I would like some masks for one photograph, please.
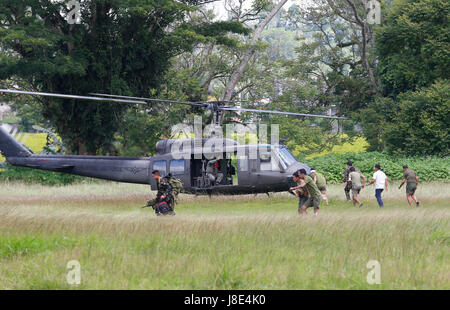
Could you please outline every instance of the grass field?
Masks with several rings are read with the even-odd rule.
[[[268,196],[212,197],[183,196],[176,210],[177,217],[157,218],[151,209],[139,209],[151,195],[146,186],[102,182],[97,184],[81,184],[59,187],[2,183],[0,189],[0,289],[450,289],[450,262],[449,258],[450,234],[450,192],[448,183],[420,184],[417,194],[421,201],[421,208],[410,208],[407,204],[403,189],[399,191],[395,186],[384,197],[386,206],[382,210],[376,206],[373,187],[363,190],[362,196],[365,206],[359,209],[344,201],[343,188],[337,184],[329,188],[330,206],[322,205],[320,215],[297,216],[297,202],[293,196],[283,193]],[[77,259],[81,265],[81,284],[77,286],[66,284],[67,262]],[[365,279],[369,270],[366,265],[369,260],[378,260],[381,266],[381,285],[369,285]]]

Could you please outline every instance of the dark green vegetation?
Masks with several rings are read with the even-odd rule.
[[[8,165],[5,167],[8,169],[3,169],[0,172],[0,180],[10,182],[17,181],[30,184],[38,184],[54,186],[62,185],[66,185],[74,183],[90,181],[88,182],[98,182],[98,181],[88,178],[67,174],[47,171],[27,168]]]
[[[330,183],[338,183],[343,181],[343,172],[347,166],[346,164],[348,160],[353,161],[355,167],[359,168],[370,181],[374,172],[374,165],[378,163],[381,165],[381,168],[391,180],[400,180],[403,176],[403,171],[402,166],[406,164],[417,173],[420,180],[425,181],[446,180],[450,180],[450,159],[447,157],[443,158],[433,157],[411,157],[391,156],[384,153],[374,152],[369,152],[365,153],[352,153],[336,155],[332,154],[311,159],[305,161],[307,164],[323,174]]]
[[[376,54],[379,60],[379,74],[381,81],[381,92],[385,98],[377,98],[373,104],[369,104],[369,110],[364,111],[362,120],[375,117],[369,114],[376,114],[375,120],[378,124],[371,123],[370,130],[380,133],[380,143],[384,143],[390,153],[405,155],[418,155],[431,154],[448,156],[450,151],[450,129],[448,125],[450,121],[450,25],[449,21],[450,11],[450,2],[443,0],[421,0],[417,1],[394,1],[393,7],[388,10],[383,23],[376,31]],[[371,134],[366,129],[365,133]]]
[[[450,120],[450,83],[446,80],[440,80],[428,87],[425,87],[415,92],[407,92],[399,95],[397,102],[386,100],[386,102],[390,102],[384,108],[388,109],[396,104],[397,106],[396,113],[390,115],[385,113],[391,117],[392,122],[388,123],[384,121],[380,122],[385,126],[385,140],[387,149],[390,153],[402,155],[413,155],[434,154],[442,156],[450,156],[450,134],[449,128]]]
[[[35,0],[20,1],[0,0],[0,83],[9,87],[16,84],[26,89],[82,94],[97,92],[187,100],[221,99],[228,83],[246,52],[251,48],[252,56],[236,87],[232,98],[249,100],[241,103],[243,107],[281,109],[294,112],[324,113],[331,109],[349,117],[354,121],[334,121],[274,116],[226,113],[225,119],[280,124],[281,136],[289,146],[301,143],[307,147],[305,154],[319,153],[342,141],[342,135],[337,135],[332,131],[341,128],[349,139],[360,134],[353,126],[359,123],[370,150],[403,156],[448,156],[450,141],[449,63],[450,57],[449,1],[444,0],[382,1],[380,26],[367,23],[364,2],[359,0],[318,0],[312,8],[301,6],[284,7],[273,19],[255,46],[250,44],[254,28],[251,21],[264,19],[271,9],[271,1],[247,0],[248,9],[228,8],[229,22],[216,22],[213,13],[196,1],[114,0],[83,1],[80,25],[69,25],[59,14],[59,4]],[[199,109],[154,103],[148,110],[115,104],[51,100],[37,100],[23,97],[15,103],[15,108],[23,118],[21,127],[29,129],[32,122],[54,127],[73,153],[141,155],[154,153],[154,143],[163,136],[170,136],[170,126],[182,122],[191,125],[194,114],[203,116],[206,124],[212,117]],[[269,98],[271,103],[261,104],[260,98]]]
[[[0,5],[0,80],[12,79],[11,84],[18,82],[23,88],[62,93],[83,94],[94,92],[141,96],[148,96],[150,91],[159,92],[166,73],[170,66],[170,59],[193,48],[195,44],[210,42],[228,45],[234,41],[225,36],[229,32],[245,34],[249,32],[237,22],[221,22],[217,23],[186,21],[187,16],[196,10],[196,1],[150,0],[119,0],[83,1],[81,9],[81,24],[70,25],[60,14],[62,4],[38,0],[1,0]],[[43,99],[37,107],[74,153],[107,153],[113,151],[112,144],[115,133],[121,124],[121,118],[128,109],[125,105],[54,100]]]
[[[387,95],[394,96],[411,91],[417,91],[424,87],[429,87],[439,79],[448,79],[450,75],[448,68],[450,67],[450,27],[449,23],[450,5],[446,0],[416,0],[412,1],[394,1],[392,7],[386,8],[383,22],[376,30],[376,49],[379,61],[379,69],[383,87],[382,92]]]
[[[391,154],[406,155],[431,155],[448,156],[450,147],[450,99],[449,88],[450,46],[450,29],[449,24],[450,3],[445,0],[382,1],[380,25],[368,24],[365,20],[363,1],[319,0],[315,8],[302,10],[295,20],[302,28],[311,30],[308,35],[300,35],[300,45],[295,59],[281,62],[289,77],[299,82],[291,84],[280,98],[279,106],[299,110],[312,102],[315,108],[335,106],[339,112],[349,116],[362,126],[363,133],[370,145],[369,151],[386,151]],[[308,141],[317,137],[317,127],[309,131],[303,130],[291,141]],[[301,124],[282,124],[295,134],[294,126],[301,128]],[[351,125],[344,122],[343,127],[351,134]],[[322,139],[325,146],[331,138],[325,134]],[[326,132],[328,122],[321,122],[320,127]]]

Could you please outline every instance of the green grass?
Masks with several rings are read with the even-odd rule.
[[[146,186],[111,183],[81,184],[59,187],[5,183],[0,188],[0,289],[445,289],[449,289],[450,193],[448,183],[420,184],[417,194],[421,201],[421,208],[408,207],[403,190],[392,189],[385,196],[385,209],[378,209],[373,194],[373,188],[363,190],[361,195],[366,207],[359,209],[344,201],[343,188],[336,185],[329,188],[330,206],[322,204],[320,216],[297,215],[297,201],[288,194],[228,197],[207,197],[183,196],[176,210],[177,217],[157,218],[150,209],[139,208],[151,195]],[[79,260],[82,269],[81,286],[73,287],[66,283],[67,263],[71,260]],[[381,284],[373,286],[366,283],[368,260],[378,260],[381,265]]]
[[[16,235],[4,235],[0,237],[0,259],[10,259],[14,257],[21,257],[31,255],[37,253],[55,249],[66,246],[69,243],[67,239],[57,235],[53,236],[46,236],[45,238],[41,236],[33,235],[18,236]]]

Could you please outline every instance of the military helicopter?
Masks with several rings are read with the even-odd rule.
[[[150,157],[90,156],[80,155],[47,155],[35,154],[15,139],[4,129],[0,127],[0,150],[7,160],[12,165],[71,174],[120,182],[143,184],[149,184],[152,190],[157,190],[157,184],[150,174],[156,169],[163,175],[171,174],[182,181],[185,193],[210,195],[217,194],[229,195],[265,193],[286,191],[293,185],[292,174],[303,167],[309,173],[310,169],[306,164],[298,162],[286,146],[277,144],[261,144],[241,145],[236,140],[220,138],[164,139],[156,143],[157,155]],[[210,109],[214,114],[213,122],[218,126],[221,113],[227,111],[261,113],[349,120],[345,117],[241,108],[233,107],[222,101],[192,102],[101,94],[92,94],[84,96],[0,89],[0,94],[19,94],[60,98],[134,104],[148,104],[155,102],[175,103]],[[221,182],[212,182],[206,173],[206,166],[210,158],[217,158],[218,170],[223,176]]]

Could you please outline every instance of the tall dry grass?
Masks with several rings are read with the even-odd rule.
[[[423,202],[421,208],[409,208],[404,197],[404,190],[393,190],[385,195],[386,208],[378,209],[371,189],[362,192],[362,199],[366,201],[367,208],[354,208],[344,200],[343,187],[329,186],[330,206],[322,205],[319,217],[296,215],[297,201],[288,194],[234,196],[230,197],[197,197],[183,194],[175,217],[157,218],[150,209],[139,208],[150,194],[148,187],[114,183],[89,184],[80,184],[59,188],[6,184],[0,188],[0,288],[9,289],[280,289],[449,289],[449,248],[450,244],[448,183],[421,184],[417,194]],[[66,283],[67,261],[77,259],[82,266],[82,284],[76,288]],[[380,261],[382,284],[373,286],[366,283],[367,262],[374,259]]]

